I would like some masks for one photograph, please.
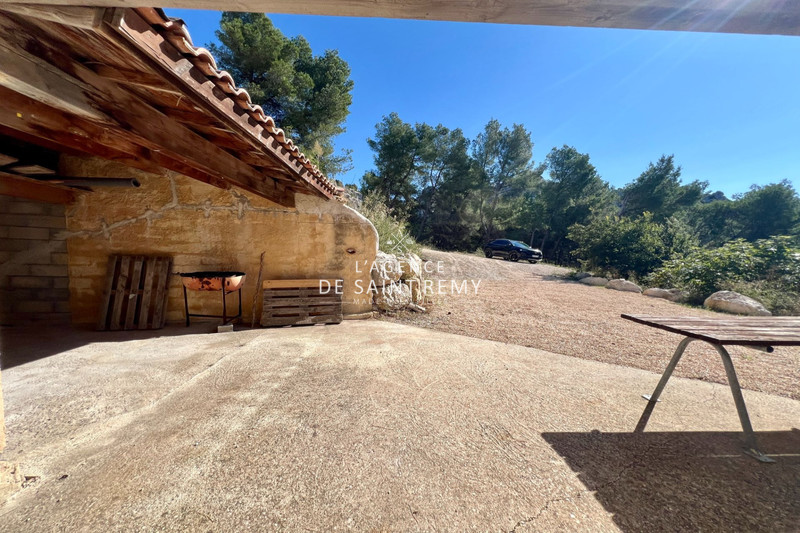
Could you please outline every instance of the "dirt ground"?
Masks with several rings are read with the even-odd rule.
[[[652,389],[659,377],[649,372],[387,322],[368,320],[330,326],[248,330],[218,334],[201,333],[199,324],[150,332],[3,331],[2,361],[9,443],[0,460],[19,464],[25,485],[0,506],[0,530],[4,533],[154,531],[170,532],[359,531],[637,532],[642,531],[796,531],[800,522],[800,430],[800,401],[745,390],[745,398],[762,448],[779,462],[768,466],[742,454],[739,422],[727,386],[677,378],[671,380],[644,433],[633,432],[646,403],[639,395]]]
[[[424,250],[422,258],[432,262],[429,268],[433,279],[480,280],[477,291],[437,296],[426,314],[403,312],[384,319],[456,334],[511,343],[575,357],[622,365],[662,373],[682,337],[637,324],[620,318],[621,313],[661,316],[722,316],[717,313],[640,295],[584,285],[563,279],[570,270],[546,264],[515,263],[473,255]],[[800,399],[800,348],[778,346],[772,355],[745,348],[731,347],[730,351],[743,388]],[[715,350],[702,343],[692,343],[676,369],[676,375],[719,383],[727,383],[723,366]]]

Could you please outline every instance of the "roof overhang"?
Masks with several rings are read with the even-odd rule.
[[[168,20],[158,9],[59,8],[0,5],[0,132],[29,142],[69,152],[94,155],[150,171],[172,170],[222,188],[237,186],[285,206],[293,206],[295,192],[333,198],[336,189],[297,148],[274,123],[225,72],[219,72],[209,52],[193,46],[181,21]]]
[[[214,0],[159,0],[160,7],[278,13],[392,18],[565,26],[760,34],[800,35],[800,3],[795,0],[507,0],[492,1],[472,0],[422,0],[411,2],[399,2],[395,0],[350,0],[343,2],[328,0],[233,0],[222,4]],[[86,5],[114,7],[133,7],[142,5],[141,0],[85,0],[80,3]],[[76,0],[22,0],[21,4],[72,5]]]

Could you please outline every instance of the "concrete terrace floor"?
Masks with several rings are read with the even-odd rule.
[[[658,374],[530,349],[379,321],[351,321],[341,325],[204,334],[201,328],[169,328],[155,334],[40,331],[35,338],[23,331],[4,330],[3,379],[9,445],[0,459],[19,463],[28,483],[0,507],[0,531],[321,531],[344,530],[395,531],[638,531],[683,530],[792,531],[800,527],[800,402],[746,390],[745,395],[763,450],[776,455],[779,463],[767,466],[741,454],[736,412],[727,386],[677,378],[670,382],[644,434],[631,434]]]

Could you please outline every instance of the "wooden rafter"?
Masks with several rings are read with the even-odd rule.
[[[67,112],[99,121],[108,122],[108,118],[87,100],[85,93],[89,88],[76,80],[66,82],[59,70],[43,62],[33,55],[7,42],[0,41],[0,54],[3,58],[0,85]]]
[[[226,183],[234,184],[286,206],[293,206],[293,193],[228,152],[205,139],[184,125],[161,113],[140,98],[129,92],[118,82],[105,78],[57,50],[38,42],[31,44],[27,36],[5,18],[0,16],[0,43],[11,49],[17,48],[40,70],[48,71],[55,68],[61,71],[59,84],[75,95],[79,104],[101,110],[103,123],[110,119],[115,125],[98,138],[92,135],[92,139],[113,152],[116,146],[138,145],[136,152],[165,167],[189,175],[215,185],[224,187]],[[34,92],[21,93],[32,100],[28,106],[33,113],[28,116],[7,117],[3,124],[13,129],[20,129],[20,123],[27,122],[28,131],[36,131],[36,125],[29,122],[39,120],[36,115],[43,112]],[[69,108],[57,101],[47,105],[67,114]],[[85,115],[87,129],[95,129],[99,121]],[[36,76],[31,76],[34,89],[45,91],[47,87],[35,87]],[[41,56],[35,56],[26,49],[34,47]],[[65,131],[74,133],[75,128],[68,127]],[[120,139],[125,139],[125,143],[117,144]],[[7,68],[4,62],[0,69]]]
[[[8,12],[54,22],[65,25],[86,29],[92,29],[97,27],[102,20],[104,9],[93,7],[59,6],[46,6],[22,3],[8,3],[0,2],[0,9]]]
[[[78,193],[73,189],[59,185],[43,183],[34,179],[24,177],[2,172],[0,172],[0,195],[3,195],[40,201],[49,203],[66,204],[74,202]]]

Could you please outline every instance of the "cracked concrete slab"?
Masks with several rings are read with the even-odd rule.
[[[0,506],[0,531],[95,530],[225,531],[312,530],[638,531],[679,527],[691,529],[790,530],[800,524],[800,430],[800,401],[748,391],[744,394],[764,450],[777,455],[778,465],[762,465],[740,453],[739,424],[729,391],[722,385],[672,378],[644,434],[631,433],[645,404],[640,394],[651,391],[659,377],[649,372],[385,322],[353,321],[334,326],[242,331],[220,335],[169,327],[156,335],[76,332],[67,337],[53,334],[48,350],[28,341],[5,342],[3,379],[9,443],[0,459],[17,463],[30,482]],[[25,354],[41,358],[25,362]]]

